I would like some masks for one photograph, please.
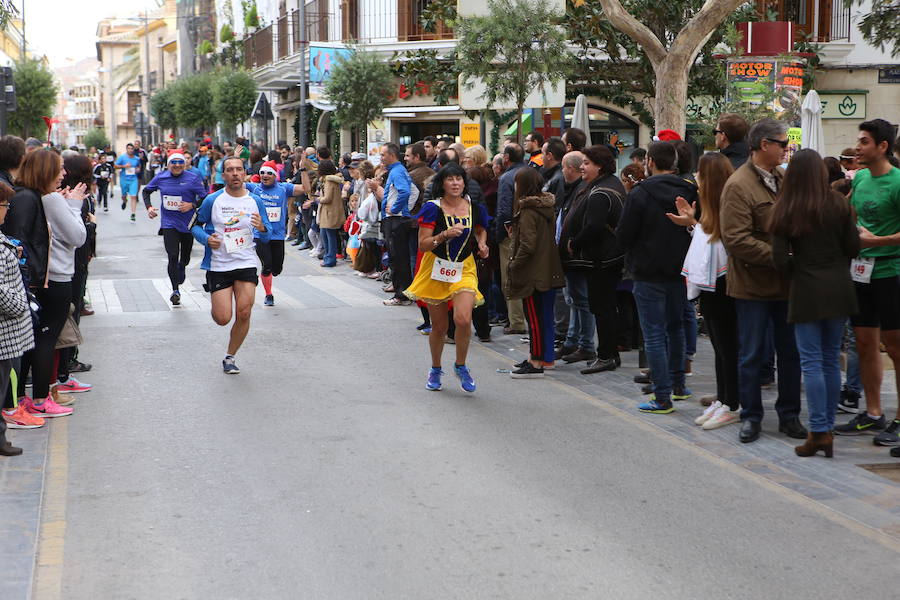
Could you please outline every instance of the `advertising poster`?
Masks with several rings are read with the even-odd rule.
[[[316,46],[310,46],[309,51],[309,100],[318,100],[323,99],[324,91],[324,84],[334,67],[342,57],[349,57],[353,51],[343,48],[324,47]]]
[[[803,63],[779,60],[772,58],[742,58],[731,58],[727,62],[728,90],[728,101],[738,101],[754,105],[768,103],[776,118],[792,120],[799,118],[804,69]]]

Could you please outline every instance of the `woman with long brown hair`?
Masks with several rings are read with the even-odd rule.
[[[707,153],[700,158],[696,177],[699,188],[700,215],[698,223],[695,208],[679,197],[675,202],[680,215],[668,214],[669,218],[677,224],[693,227],[691,245],[686,256],[682,273],[686,276],[689,300],[699,296],[700,308],[708,328],[715,355],[717,398],[694,422],[707,430],[714,429],[740,421],[740,409],[738,391],[738,345],[737,320],[733,298],[726,294],[727,255],[721,237],[719,218],[722,189],[734,170],[726,156],[718,153]]]
[[[839,356],[844,324],[848,316],[856,314],[858,310],[856,295],[849,267],[851,259],[859,255],[860,243],[855,217],[844,197],[829,188],[827,167],[818,153],[810,149],[804,149],[794,154],[789,164],[779,196],[772,213],[770,230],[773,235],[773,259],[777,269],[788,272],[790,279],[788,322],[794,324],[794,332],[800,356],[809,416],[809,431],[805,443],[795,448],[797,456],[810,457],[822,449],[827,457],[832,457],[832,434],[836,409],[840,396],[841,380]]]
[[[61,156],[49,150],[39,149],[26,156],[15,180],[21,188],[13,198],[3,231],[7,236],[21,241],[27,253],[29,285],[40,306],[37,315],[40,325],[35,332],[35,348],[23,357],[18,393],[21,403],[29,413],[42,417],[66,416],[72,413],[72,408],[58,406],[50,396],[50,384],[54,369],[55,345],[68,315],[72,297],[72,281],[75,249],[84,243],[87,234],[79,212],[86,193],[86,185],[80,184],[73,189],[58,190],[65,174]],[[32,372],[33,399],[25,396],[25,377],[30,368]]]

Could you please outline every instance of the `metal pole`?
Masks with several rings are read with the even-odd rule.
[[[23,0],[22,5],[21,19],[22,23],[22,38],[20,54],[20,60],[24,60],[26,57],[27,48],[26,41],[26,31],[25,8],[25,1]]]
[[[143,126],[142,145],[152,145],[149,121],[149,90],[150,86],[149,73],[149,23],[147,11],[145,10],[143,18],[145,27],[144,36],[145,53],[143,102],[142,103],[144,115]]]
[[[299,111],[298,143],[304,149],[308,146],[307,129],[307,62],[306,49],[307,44],[306,35],[306,0],[299,0],[299,16],[300,24],[298,29],[299,33],[299,43],[301,56],[299,94],[300,102]]]

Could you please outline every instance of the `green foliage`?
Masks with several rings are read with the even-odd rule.
[[[205,55],[213,53],[215,49],[211,41],[207,39],[203,39],[198,45],[197,52],[200,55]]]
[[[231,41],[235,36],[234,32],[230,24],[226,23],[220,28],[219,41],[224,44]]]
[[[140,49],[138,45],[133,45],[124,51],[122,62],[114,66],[112,72],[112,78],[118,94],[136,83],[141,72],[140,59]]]
[[[159,127],[166,130],[174,129],[178,124],[175,107],[177,82],[157,91],[151,96],[149,106],[150,112]]]
[[[257,8],[255,0],[242,0],[241,4],[244,18],[244,25],[247,30],[251,30],[257,28],[260,24]]]
[[[8,126],[9,132],[24,138],[36,135],[40,136],[45,127],[42,116],[52,116],[52,111],[56,103],[57,86],[50,71],[48,71],[40,61],[28,58],[15,62],[13,75],[16,89],[17,103],[17,110],[8,114]]]
[[[391,67],[374,53],[356,49],[350,57],[340,59],[325,84],[325,94],[336,107],[334,114],[337,123],[342,127],[359,128],[360,137],[364,137],[367,125],[374,120],[381,118],[383,110],[391,101],[391,91],[395,84]]]
[[[900,56],[900,3],[896,0],[871,0],[871,11],[861,19],[858,26],[867,42],[883,51],[886,49],[890,50],[892,59]],[[863,0],[844,0],[844,5],[849,8],[854,4],[864,4]]]
[[[212,109],[224,126],[229,129],[233,129],[237,124],[243,122],[249,118],[255,104],[257,93],[256,85],[252,77],[244,71],[236,70],[217,72],[211,86]]]
[[[83,140],[84,145],[88,148],[93,147],[100,150],[111,144],[104,130],[96,127],[87,132]]]
[[[457,25],[457,60],[462,82],[466,89],[472,89],[476,80],[481,79],[487,87],[483,97],[489,107],[494,107],[499,101],[512,100],[517,107],[520,121],[526,97],[534,90],[567,78],[573,69],[573,58],[566,48],[566,34],[558,25],[561,17],[546,5],[525,0],[488,0],[489,15],[460,19]],[[521,135],[521,126],[516,134]]]
[[[419,20],[425,31],[432,33],[436,32],[438,25],[442,23],[452,28],[457,16],[457,0],[433,0],[424,7],[420,14]]]
[[[175,114],[178,125],[189,128],[211,128],[217,123],[218,119],[212,108],[212,95],[211,88],[214,76],[210,73],[199,73],[178,79],[174,86],[174,100]]]
[[[653,126],[653,114],[644,99],[656,96],[656,78],[651,64],[640,46],[625,34],[617,30],[606,18],[599,2],[575,2],[568,0],[565,25],[569,39],[579,48],[576,72],[571,77],[567,91],[573,97],[580,93],[596,96],[618,105],[628,107],[648,126]],[[721,97],[725,92],[725,81],[720,60],[714,57],[718,45],[723,42],[727,30],[737,22],[756,21],[758,17],[750,4],[744,4],[714,31],[700,52],[689,75],[688,97],[702,96]],[[622,0],[623,7],[649,28],[659,39],[665,47],[670,47],[679,32],[704,4],[706,0],[680,0],[665,2],[654,0]]]
[[[392,58],[391,67],[394,74],[410,92],[419,95],[430,93],[434,98],[436,104],[443,105],[450,104],[452,98],[456,98],[458,94],[457,86],[459,69],[455,53],[444,57],[439,57],[438,52],[432,49],[419,49],[402,52],[395,52]]]

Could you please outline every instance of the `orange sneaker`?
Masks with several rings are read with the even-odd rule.
[[[0,411],[5,422],[8,428],[13,429],[28,429],[39,428],[45,424],[45,420],[41,417],[29,413],[25,408],[24,403],[19,403],[15,410],[11,414],[5,410]]]

